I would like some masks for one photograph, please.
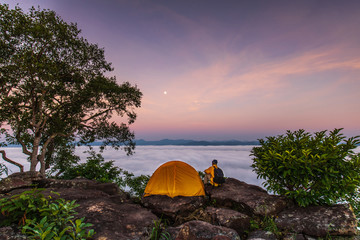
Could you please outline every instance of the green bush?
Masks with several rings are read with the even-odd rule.
[[[166,219],[165,221],[161,218],[157,220],[154,220],[153,223],[154,224],[151,230],[151,232],[149,238],[151,240],[160,240],[158,239],[164,240],[168,240],[172,239],[170,233],[166,231],[167,223]]]
[[[78,219],[74,222],[71,220],[68,221],[69,224],[64,228],[62,229],[58,227],[56,222],[52,221],[50,223],[46,216],[38,222],[34,220],[27,220],[27,224],[22,229],[22,233],[27,235],[29,240],[30,239],[55,240],[82,240],[90,238],[94,235],[95,232],[92,229],[88,231],[85,228],[92,226],[92,224],[86,223],[83,222],[84,218]]]
[[[21,194],[15,195],[9,198],[4,198],[0,199],[0,208],[2,215],[6,215],[6,219],[4,221],[0,222],[0,226],[6,226],[10,225],[14,223],[24,225],[27,218],[28,219],[32,219],[37,218],[41,215],[37,208],[42,208],[48,205],[48,199],[44,197],[42,193],[43,189],[34,189],[29,191],[25,191]]]
[[[66,179],[73,179],[79,176],[81,176],[88,179],[95,180],[99,182],[114,182],[119,184],[123,181],[120,177],[122,170],[114,165],[114,161],[108,161],[106,162],[101,154],[98,154],[94,151],[89,151],[90,155],[87,159],[86,163],[79,164],[66,168],[62,174],[59,178]]]
[[[149,175],[145,175],[135,176],[134,174],[127,171],[123,171],[122,174],[123,174],[123,178],[122,183],[120,187],[122,187],[124,189],[128,188],[130,190],[128,191],[130,195],[137,198],[141,198],[143,195],[147,184],[150,178],[150,176]]]
[[[66,240],[68,239],[77,240],[89,238],[94,235],[93,229],[87,230],[87,228],[93,225],[82,221],[85,219],[75,219],[74,215],[78,214],[73,210],[79,206],[75,201],[67,201],[60,198],[55,200],[50,197],[52,196],[46,197],[42,194],[43,189],[33,189],[11,197],[0,199],[1,213],[6,216],[5,220],[0,223],[0,226],[7,226],[15,223],[21,225],[21,231],[28,236],[28,239],[57,239]]]
[[[276,137],[267,137],[266,140],[260,139],[260,147],[254,147],[251,152],[251,156],[253,156],[253,162],[252,166],[259,177],[265,180],[264,185],[266,189],[294,200],[301,206],[307,206],[311,204],[321,205],[326,204],[332,204],[354,192],[360,184],[360,154],[353,151],[360,142],[359,136],[353,137],[347,139],[340,133],[342,129],[336,129],[327,133],[327,131],[316,132],[313,135],[301,129],[295,132],[287,131],[286,135],[280,135]]]

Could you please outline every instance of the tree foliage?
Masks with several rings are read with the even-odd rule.
[[[253,162],[252,166],[259,177],[265,180],[264,186],[269,190],[277,194],[284,195],[294,200],[301,206],[306,206],[312,204],[331,204],[345,197],[349,194],[353,193],[360,184],[360,153],[354,153],[353,149],[355,149],[360,142],[360,136],[352,137],[347,139],[341,132],[342,129],[336,129],[327,133],[327,131],[316,132],[312,135],[302,129],[294,132],[287,131],[286,135],[280,135],[276,137],[267,137],[266,140],[260,139],[260,147],[254,147],[251,152],[253,158]]]
[[[105,60],[104,51],[95,44],[91,44],[81,36],[76,24],[64,22],[54,11],[31,8],[26,14],[19,6],[11,10],[7,4],[0,5],[0,122],[1,132],[5,137],[8,144],[21,144],[24,153],[29,156],[31,172],[35,170],[40,161],[40,172],[44,174],[46,168],[58,161],[66,161],[65,155],[74,155],[73,147],[75,139],[79,144],[89,144],[97,140],[102,140],[105,146],[111,146],[117,148],[123,147],[127,153],[131,154],[135,146],[133,141],[134,133],[128,128],[136,119],[135,109],[140,107],[142,94],[138,88],[127,82],[117,84],[115,77],[107,77],[106,73],[112,71],[111,64]],[[117,117],[116,123],[113,117]]]

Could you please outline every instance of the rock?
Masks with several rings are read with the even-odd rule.
[[[42,175],[38,172],[33,171],[30,171],[26,172],[22,172],[14,173],[0,181],[0,194],[3,194],[19,188],[24,188],[32,186],[34,181],[44,179]]]
[[[85,189],[92,185],[98,184],[98,182],[84,178],[76,178],[71,180],[61,179],[54,179],[49,178],[45,179],[42,179],[36,182],[39,188],[81,188]]]
[[[110,195],[115,195],[122,194],[123,192],[118,186],[117,184],[113,183],[98,183],[100,184],[91,185],[87,188],[89,189],[100,190]]]
[[[101,191],[97,190],[92,190],[74,189],[70,188],[58,189],[53,189],[50,188],[43,191],[41,191],[41,194],[47,198],[48,198],[49,195],[53,199],[64,198],[64,199],[72,201],[72,200],[76,200],[76,204],[79,204],[83,200],[98,198],[109,198],[109,195]],[[14,189],[14,190],[10,192],[5,196],[8,198],[18,194],[21,194],[22,192],[32,190],[30,189]],[[0,213],[0,225],[6,218],[6,216]],[[75,211],[77,210],[76,208]]]
[[[97,190],[105,193],[108,195],[120,196],[124,202],[127,199],[129,199],[129,195],[124,192],[119,188],[117,184],[113,183],[99,183],[93,180],[89,180],[85,178],[76,178],[72,180],[54,179],[43,179],[35,182],[39,188],[47,188],[51,189],[56,192],[58,188],[63,190],[60,191],[64,192],[64,189],[79,189],[78,195],[84,194],[89,196],[89,194],[86,194],[86,189],[90,193]],[[76,194],[73,191],[72,194]]]
[[[283,238],[283,240],[309,240],[311,239],[307,238],[302,234],[287,233]]]
[[[244,213],[250,216],[254,215],[263,216],[273,216],[283,210],[287,205],[285,198],[278,196],[273,195],[269,195],[265,190],[255,185],[251,185],[233,178],[227,178],[225,183],[218,187],[213,188],[206,187],[206,191],[207,193],[215,204],[217,206],[225,207],[234,209]]]
[[[182,217],[186,217],[198,209],[202,207],[205,201],[204,197],[188,197],[178,196],[173,198],[163,195],[154,195],[142,198],[142,204],[147,208],[151,209],[153,213],[159,216],[164,216],[169,218],[174,221]]]
[[[31,189],[35,185],[46,189],[41,193],[46,197],[50,194],[53,199],[62,198],[70,201],[75,200],[80,206],[74,210],[79,213],[74,217],[79,218],[85,217],[85,222],[94,224],[93,229],[97,232],[93,239],[105,239],[109,240],[128,239],[148,239],[156,221],[163,217],[173,220],[166,223],[173,224],[166,229],[174,239],[205,239],[220,240],[239,239],[246,236],[250,228],[250,218],[260,220],[264,216],[273,216],[281,237],[285,240],[313,240],[319,237],[325,238],[330,236],[334,239],[339,240],[356,234],[357,221],[354,214],[348,205],[324,206],[301,208],[289,204],[282,198],[270,195],[262,188],[229,178],[222,186],[215,188],[206,186],[207,197],[184,197],[150,196],[142,199],[142,203],[146,208],[132,202],[128,195],[120,190],[116,184],[110,183],[99,183],[95,181],[84,179],[65,180],[45,179],[39,174],[34,172],[12,174],[0,183],[0,190],[4,193],[2,197],[8,197]],[[16,228],[6,227],[0,229],[0,240],[23,239]],[[248,233],[248,239],[257,240],[275,240],[277,236],[265,231],[256,231]],[[0,222],[7,217],[0,214]],[[59,196],[52,192],[58,192]],[[357,235],[352,239],[358,239]]]
[[[317,237],[338,236],[354,236],[357,232],[357,221],[355,216],[349,205],[345,204],[330,206],[310,206],[305,208],[299,207],[293,207],[290,209],[285,210],[279,214],[275,221],[278,228],[281,229],[285,229],[295,233],[302,233],[308,235]]]
[[[112,199],[116,202],[129,202],[129,201],[126,196],[120,195],[122,194],[116,195],[110,195],[100,190],[88,189],[65,188],[47,188],[40,192],[40,193],[44,195],[46,197],[50,196],[54,199],[63,198],[70,201],[75,200],[76,200],[76,204],[83,200],[98,198],[107,198]],[[20,189],[15,189],[3,196],[9,198],[13,196],[14,195],[20,194],[25,191],[29,191],[33,189],[30,188],[24,188]]]
[[[240,236],[244,235],[244,233],[250,229],[250,222],[251,218],[248,216],[242,213],[238,212],[234,210],[221,208],[207,207],[204,212],[211,216],[211,223],[215,225],[218,225],[227,227],[235,230]]]
[[[165,230],[171,235],[172,239],[181,240],[240,240],[240,237],[235,230],[229,228],[218,226],[213,225],[209,223],[201,221],[194,220],[183,224],[177,227],[170,227]]]
[[[94,238],[99,240],[104,239],[112,240],[121,239],[148,239],[148,237],[154,222],[158,218],[148,210],[136,204],[125,203],[117,204],[113,200],[106,198],[96,198],[98,199],[93,199],[81,201],[79,206],[76,210],[79,216],[86,216],[85,222],[94,224],[93,228],[95,232]]]
[[[110,196],[109,195],[100,190],[86,189],[66,188],[47,188],[46,190],[42,192],[45,195],[43,196],[47,196],[51,195],[53,199],[63,198],[70,201],[75,200],[77,204],[78,203],[84,200],[102,198],[107,198]]]
[[[277,238],[275,234],[269,231],[258,230],[250,233],[247,239],[248,240],[276,240]]]
[[[21,234],[14,231],[14,229],[9,226],[5,227],[1,227],[0,230],[0,240],[16,240],[27,239],[27,237]]]
[[[153,221],[159,219],[147,209],[143,208],[139,205],[129,203],[128,199],[124,199],[122,195],[110,195],[98,189],[93,188],[83,189],[74,187],[75,186],[80,187],[75,184],[65,185],[73,187],[56,188],[47,188],[41,193],[46,197],[50,195],[53,199],[62,198],[70,201],[75,200],[79,207],[75,208],[75,210],[78,214],[74,218],[80,218],[85,217],[84,222],[95,224],[91,228],[95,230],[96,233],[93,239],[106,239],[110,240],[125,239],[148,239],[149,232],[153,225]],[[21,192],[30,189],[15,189],[7,195],[9,196],[22,193]],[[58,187],[61,185],[55,185]]]

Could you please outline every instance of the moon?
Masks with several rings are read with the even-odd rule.
[[[167,95],[167,91],[164,91],[163,94],[166,95]]]

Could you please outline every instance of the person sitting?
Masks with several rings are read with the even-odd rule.
[[[215,158],[212,162],[212,166],[205,170],[204,184],[210,184],[216,187],[223,183],[224,183],[224,178],[222,170],[217,166],[218,162]]]

